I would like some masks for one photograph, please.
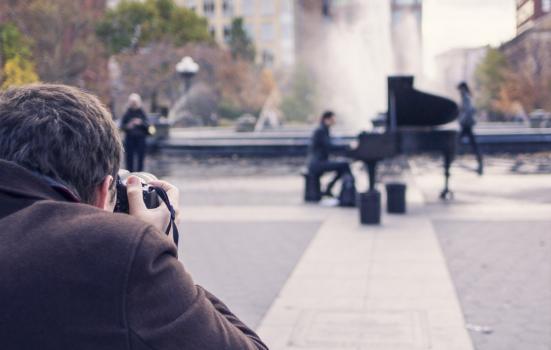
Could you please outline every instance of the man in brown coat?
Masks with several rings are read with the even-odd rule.
[[[96,98],[73,88],[57,85],[33,85],[9,90],[0,95],[0,349],[83,350],[120,350],[124,349],[157,350],[227,350],[267,349],[257,335],[240,321],[215,297],[194,283],[177,258],[177,249],[172,240],[162,233],[170,222],[166,205],[149,211],[143,203],[140,185],[136,178],[129,178],[128,191],[130,215],[112,213],[115,198],[114,183],[121,157],[121,142],[110,115]],[[155,183],[167,191],[172,203],[178,203],[178,189],[165,182]]]

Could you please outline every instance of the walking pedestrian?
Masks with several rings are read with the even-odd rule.
[[[474,126],[476,123],[476,108],[473,106],[471,90],[466,82],[461,82],[457,87],[461,96],[461,102],[459,122],[461,127],[459,138],[460,141],[467,137],[472,148],[476,156],[478,164],[478,168],[477,171],[479,175],[483,175],[483,159],[473,131]]]

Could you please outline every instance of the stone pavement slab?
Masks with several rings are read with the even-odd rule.
[[[268,221],[264,222],[236,221],[184,221],[185,232],[180,243],[180,259],[191,274],[196,282],[214,293],[222,300],[231,305],[231,310],[250,326],[256,328],[295,266],[308,244],[319,228],[320,222],[288,221]]]
[[[412,186],[408,195],[412,208],[411,213],[405,216],[386,216],[382,227],[368,227],[360,225],[357,210],[335,209],[326,219],[261,324],[258,332],[274,350],[311,349],[459,349],[471,350],[472,344],[464,326],[464,321],[448,271],[431,223],[423,210],[422,196]]]
[[[551,188],[549,184],[549,174],[520,174],[493,165],[488,167],[487,175],[480,177],[461,168],[453,168],[453,186],[456,192],[456,199],[444,206],[436,203],[427,205],[427,211],[432,219],[460,300],[465,319],[469,324],[490,328],[492,334],[470,331],[473,342],[478,350],[551,350]],[[418,171],[417,183],[429,199],[433,196],[433,184],[437,177],[421,169],[413,169]]]
[[[548,221],[467,221],[439,220],[434,223],[456,287],[467,323],[492,328],[493,334],[472,333],[472,338],[478,349],[485,350],[513,350],[517,349],[546,350],[551,349],[551,221],[548,215]]]

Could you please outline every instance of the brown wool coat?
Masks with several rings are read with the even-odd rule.
[[[177,258],[177,249],[170,239],[150,226],[126,215],[109,213],[87,205],[72,202],[54,190],[41,179],[19,166],[0,160],[0,349],[83,350],[120,350],[125,349],[154,350],[230,350],[267,349],[255,333],[238,320],[219,300],[200,287],[196,286]]]

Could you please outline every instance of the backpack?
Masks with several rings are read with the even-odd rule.
[[[357,200],[357,194],[355,184],[355,180],[352,174],[345,174],[342,179],[342,183],[341,190],[339,197],[339,205],[342,207],[355,207]]]

